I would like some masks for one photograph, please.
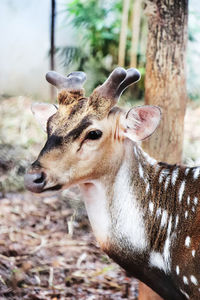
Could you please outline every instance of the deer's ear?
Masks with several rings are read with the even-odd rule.
[[[161,119],[161,111],[159,107],[155,106],[140,106],[138,107],[132,108],[132,109],[128,111],[125,118],[125,122],[124,126],[125,128],[124,135],[130,139],[134,141],[141,141],[149,137],[155,131],[159,124]]]
[[[45,131],[46,131],[47,123],[48,120],[52,115],[56,113],[58,108],[57,107],[56,105],[44,103],[33,103],[31,107],[32,112],[36,119],[39,123],[43,129]]]

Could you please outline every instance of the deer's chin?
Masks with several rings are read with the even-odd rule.
[[[57,192],[61,191],[63,188],[63,186],[61,185],[53,185],[55,186],[47,187],[45,189],[45,185],[43,189],[37,190],[29,190],[32,192],[38,194],[47,195],[51,194],[51,195],[56,193]]]
[[[62,190],[63,186],[64,185],[57,184],[57,185],[45,188],[45,186],[42,192],[51,191],[57,191]]]

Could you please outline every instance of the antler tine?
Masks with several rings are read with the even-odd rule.
[[[127,70],[127,71],[123,68],[122,67],[118,67],[113,71],[105,82],[100,86],[96,88],[92,94],[89,99],[88,106],[92,107],[95,111],[95,112],[98,111],[98,117],[101,118],[107,114],[110,110],[117,102],[117,101],[121,94],[124,89],[134,82],[135,82],[140,79],[140,74],[137,70],[132,68]]]
[[[58,88],[63,85],[66,80],[66,77],[65,77],[54,71],[50,71],[46,73],[46,80],[51,84]]]
[[[127,74],[126,70],[120,67],[118,67],[112,72],[108,78],[101,86],[97,88],[98,93],[100,93],[102,97],[113,99],[117,98],[116,97],[116,91],[121,82],[126,78],[126,74]]]
[[[138,81],[139,79],[140,81],[141,76],[139,71],[138,70],[134,68],[131,68],[127,70],[127,74],[125,78],[119,86],[116,91],[116,96],[114,97],[119,98],[123,91],[130,85]]]
[[[82,89],[82,87],[86,79],[86,74],[83,72],[73,72],[67,75],[69,76],[65,77],[54,71],[49,71],[46,75],[46,80],[53,85],[59,89],[78,90]]]
[[[86,79],[86,74],[84,72],[80,71],[75,71],[77,72],[72,72],[67,75],[67,78],[74,77],[79,77],[80,81],[82,81],[82,85],[85,81]]]

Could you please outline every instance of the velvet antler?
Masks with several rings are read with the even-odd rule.
[[[82,87],[86,79],[86,74],[83,72],[73,72],[69,74],[65,77],[54,71],[49,71],[46,75],[46,80],[53,85],[59,89],[76,90],[82,89]]]
[[[84,96],[84,92],[83,85],[86,79],[86,74],[83,72],[77,71],[79,72],[73,72],[69,74],[65,77],[54,71],[49,71],[46,75],[46,80],[51,84],[55,86],[59,91],[58,98],[58,102],[61,104],[69,104],[80,99]]]
[[[90,97],[89,101],[89,105],[93,108],[93,110],[99,111],[98,112],[99,117],[103,117],[117,102],[120,96],[125,89],[130,85],[136,82],[140,79],[140,74],[138,70],[133,68],[126,70],[124,68],[118,67],[112,72],[108,78],[102,85],[95,89],[95,90]]]

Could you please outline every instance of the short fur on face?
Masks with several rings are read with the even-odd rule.
[[[52,104],[36,104],[32,109],[36,118],[46,129],[48,136],[47,141],[40,153],[37,160],[32,166],[30,172],[35,172],[35,166],[40,166],[42,172],[44,172],[46,177],[44,190],[49,189],[57,185],[61,187],[67,187],[73,184],[77,184],[101,177],[108,172],[116,172],[124,153],[123,143],[127,138],[135,141],[142,140],[152,134],[159,124],[161,113],[159,108],[154,106],[144,106],[133,108],[127,112],[114,105],[116,100],[111,97],[111,93],[105,93],[105,88],[101,94],[102,87],[95,89],[89,98],[84,97],[84,89],[74,90],[61,89],[58,94],[59,106],[57,110]],[[108,81],[110,87],[110,78]],[[95,137],[98,133],[99,137]]]

